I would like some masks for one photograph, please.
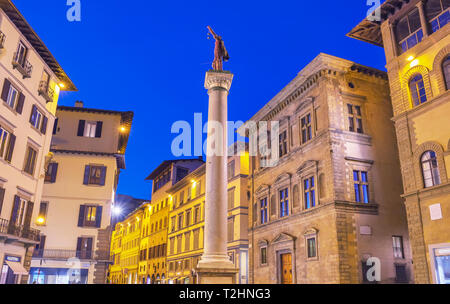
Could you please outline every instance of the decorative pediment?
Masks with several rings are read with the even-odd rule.
[[[318,161],[314,160],[309,160],[302,163],[302,164],[297,170],[297,174],[300,175],[302,175],[303,172],[307,170],[317,168],[318,164]]]
[[[270,244],[269,243],[267,240],[263,239],[264,240],[260,240],[258,243],[258,247],[266,247]]]
[[[278,235],[271,243],[276,243],[289,242],[294,242],[296,238],[295,237],[290,235],[286,233],[282,233]]]
[[[255,192],[256,196],[257,196],[264,193],[269,191],[270,187],[270,186],[266,184],[263,184],[261,185],[257,188]]]
[[[304,231],[303,235],[314,235],[318,234],[319,230],[315,228],[311,227]]]
[[[283,182],[288,181],[290,180],[292,175],[289,173],[284,173],[280,175],[276,178],[275,183],[276,184],[282,183]]]

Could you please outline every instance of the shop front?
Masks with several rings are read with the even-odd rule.
[[[439,284],[450,284],[450,244],[449,243],[445,244],[434,245],[430,246],[430,250],[431,264],[433,276],[434,283]]]
[[[30,271],[29,284],[87,284],[88,276],[88,269],[57,268],[31,268]]]
[[[27,271],[22,264],[22,258],[17,256],[5,255],[2,265],[0,276],[0,284],[18,284],[20,281],[22,275],[28,275],[28,271]]]

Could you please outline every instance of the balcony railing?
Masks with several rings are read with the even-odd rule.
[[[39,250],[34,250],[33,255],[34,258],[39,258],[61,260],[67,260],[73,258],[77,258],[81,260],[94,260],[109,261],[110,257],[109,252],[98,251],[94,253],[94,251],[85,251],[87,250],[79,251],[75,250],[53,249],[37,249]]]
[[[0,234],[3,234],[8,235],[14,238],[21,238],[32,241],[37,242],[39,241],[40,231],[29,227],[19,226],[9,222],[9,221],[4,219],[0,219]]]
[[[54,90],[51,88],[50,87],[48,82],[46,81],[40,81],[39,87],[38,91],[39,95],[43,96],[47,103],[53,101],[54,94]]]
[[[15,51],[12,63],[13,67],[14,68],[18,70],[23,76],[24,80],[26,78],[31,78],[33,67],[29,61],[22,55]]]
[[[1,31],[0,32],[0,49],[3,49],[4,47],[4,43],[6,39],[6,35]]]

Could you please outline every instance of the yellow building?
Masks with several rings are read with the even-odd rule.
[[[167,264],[168,284],[191,284],[196,283],[196,267],[203,253],[204,243],[204,219],[205,197],[205,164],[180,181],[168,190],[172,198],[169,217]],[[249,162],[248,154],[246,152],[241,156],[228,157],[228,253],[236,268],[240,268],[236,282],[247,283],[248,273],[248,233],[247,229],[248,221],[248,208],[247,185]]]
[[[76,91],[75,86],[39,37],[10,0],[0,0],[0,165],[0,284],[27,283],[34,246],[39,243],[39,228],[36,223],[42,196],[46,167],[49,156],[49,150],[60,90]]]
[[[394,115],[392,119],[395,125],[403,180],[403,197],[405,201],[413,258],[415,283],[450,283],[450,130],[449,126],[450,108],[450,24],[450,3],[444,0],[413,1],[399,0],[386,0],[379,9],[381,18],[377,21],[364,20],[348,34],[351,37],[383,47],[385,51]]]
[[[111,258],[112,263],[109,268],[109,273],[108,282],[111,284],[123,284],[123,274],[122,269],[120,265],[122,250],[122,243],[124,231],[123,223],[117,223],[111,237],[111,246],[110,250]]]
[[[120,266],[120,271],[115,262],[110,268],[110,282],[116,282],[119,284],[137,284],[138,281],[140,245],[142,229],[142,224],[145,207],[147,205],[143,205],[130,214],[126,220],[117,224],[114,233],[122,231],[121,240],[121,244],[122,246],[119,258],[115,258]]]

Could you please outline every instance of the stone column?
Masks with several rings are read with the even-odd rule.
[[[428,26],[424,10],[424,5],[423,1],[419,1],[416,5],[418,7],[419,11],[420,18],[423,35],[424,38],[428,37],[429,33]]]
[[[205,87],[208,91],[209,99],[208,129],[207,144],[206,175],[205,229],[204,236],[204,252],[197,267],[198,283],[203,284],[218,284],[235,283],[235,278],[237,270],[227,255],[227,143],[227,99],[233,76],[230,72],[222,71],[208,71],[206,74]]]

